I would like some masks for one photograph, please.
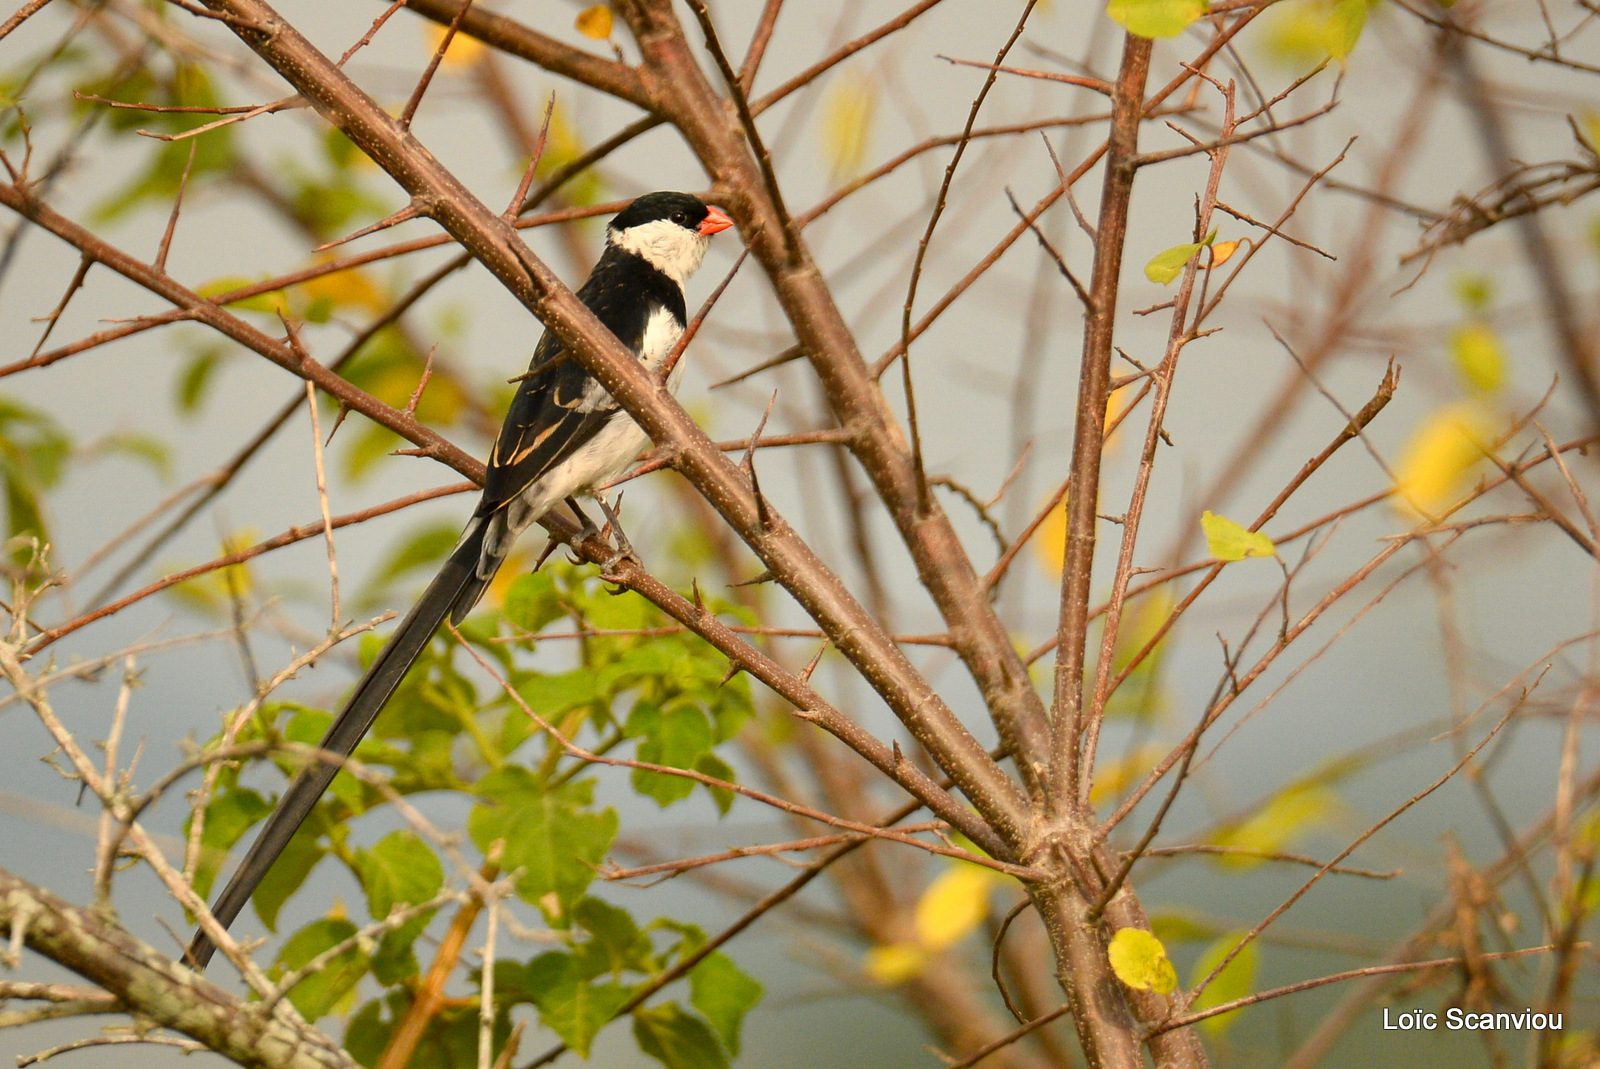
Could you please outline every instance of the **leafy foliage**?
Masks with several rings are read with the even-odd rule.
[[[1253,990],[1258,964],[1258,944],[1252,941],[1236,954],[1228,964],[1193,1002],[1192,1010],[1203,1010],[1247,996]],[[1225,933],[1209,945],[1194,965],[1190,987],[1196,986],[1207,978],[1239,944],[1245,933],[1241,931]],[[1235,1010],[1203,1020],[1201,1027],[1212,1034],[1219,1034],[1227,1030],[1237,1019],[1241,1011]]]
[[[72,449],[72,442],[60,425],[49,415],[10,398],[0,397],[0,481],[7,506],[7,534],[12,537],[31,536],[41,543],[49,542],[42,498],[44,493],[59,482]],[[18,548],[16,558],[19,564],[25,560],[24,550]]]
[[[753,715],[747,682],[727,679],[723,657],[692,634],[665,633],[661,615],[635,595],[613,596],[584,569],[558,563],[513,581],[500,608],[469,620],[462,634],[507,677],[515,699],[486,680],[448,637],[435,638],[354,756],[387,775],[388,788],[401,795],[444,790],[471,800],[466,824],[472,846],[511,877],[518,898],[540,910],[558,947],[526,959],[495,962],[495,997],[504,1013],[526,1005],[574,1051],[586,1055],[596,1034],[648,983],[705,945],[703,931],[663,920],[642,925],[626,910],[590,893],[618,830],[617,813],[597,800],[598,778],[528,716],[521,703],[568,738],[599,750],[631,745],[639,760],[734,779],[736,772],[714,752]],[[361,818],[387,805],[387,794],[342,770],[254,899],[258,916],[272,928],[313,869],[331,856],[356,879],[374,922],[435,898],[446,887],[448,866],[434,845],[410,830],[397,830],[365,845]],[[309,1018],[351,1007],[364,977],[390,988],[353,1013],[346,1039],[355,1058],[374,1065],[410,1004],[431,915],[423,914],[357,943],[297,985],[290,997]],[[640,1047],[667,1065],[726,1065],[738,1050],[742,1019],[760,998],[761,986],[722,954],[712,954],[689,971],[687,1003],[655,1001],[631,1010]],[[207,812],[201,875],[208,890],[225,855],[272,807],[248,770],[224,772]],[[239,740],[317,743],[331,719],[328,711],[292,702],[267,705],[239,734]],[[476,1015],[448,1012],[434,1016],[411,1064],[447,1066],[473,1060]],[[279,954],[280,972],[296,969],[358,931],[353,920],[320,916],[289,936]],[[637,769],[627,782],[658,805],[674,805],[693,793],[695,780]],[[551,664],[538,633],[551,628],[582,633],[571,668]],[[392,560],[420,566],[449,547],[426,531],[406,539]],[[263,762],[292,777],[301,759],[281,751]],[[362,659],[369,664],[382,639],[367,635]],[[733,797],[722,789],[712,799],[725,812]]]

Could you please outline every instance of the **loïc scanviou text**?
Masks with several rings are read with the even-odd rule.
[[[1384,1007],[1381,1027],[1385,1030],[1414,1031],[1435,1031],[1442,1027],[1447,1030],[1514,1031],[1560,1031],[1563,1027],[1563,1015],[1559,1013],[1547,1013],[1526,1008],[1515,1011],[1479,1012],[1464,1010],[1458,1007],[1447,1008],[1443,1013],[1423,1010],[1396,1010]]]

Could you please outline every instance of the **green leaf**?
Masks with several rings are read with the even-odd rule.
[[[549,720],[572,709],[594,702],[598,697],[595,674],[590,668],[579,668],[565,673],[550,675],[535,673],[518,683],[517,691],[532,710]]]
[[[340,1000],[351,991],[368,970],[368,962],[358,949],[353,947],[338,955],[325,966],[310,974],[290,991],[289,1000],[306,1019],[313,1022],[333,1011]],[[299,968],[324,951],[356,934],[356,925],[342,918],[326,918],[312,923],[293,935],[284,945],[276,959],[280,966],[273,975],[279,977]]]
[[[273,314],[287,306],[287,295],[281,290],[274,290],[227,302],[226,307]],[[260,279],[243,276],[224,276],[201,284],[195,291],[201,297],[215,298],[256,284]]]
[[[1110,0],[1107,11],[1111,18],[1131,33],[1144,38],[1169,38],[1177,35],[1205,15],[1209,9],[1206,0]]]
[[[185,172],[190,171],[189,189],[192,193],[204,175],[231,170],[234,164],[234,129],[226,126],[182,141],[163,142],[148,154],[149,165],[95,208],[97,219],[106,221],[151,201],[166,210],[182,184]],[[208,108],[220,103],[206,71],[197,64],[185,62],[175,67],[171,79],[163,83],[148,82],[148,102],[183,107]],[[114,123],[127,116],[134,126],[174,132],[185,131],[213,121],[214,117],[202,113],[173,111],[160,113],[113,111]]]
[[[417,569],[437,563],[448,554],[460,537],[459,527],[452,523],[439,523],[409,532],[398,545],[388,551],[380,562],[371,581],[372,589],[379,590],[392,581]]]
[[[1175,989],[1177,980],[1175,970],[1162,943],[1150,932],[1135,928],[1122,928],[1115,933],[1108,948],[1108,958],[1114,972],[1125,985],[1138,990],[1149,990],[1166,995]]]
[[[711,777],[732,783],[737,781],[735,770],[715,754],[707,751],[695,758],[693,765],[694,770]],[[706,790],[711,796],[720,813],[724,816],[729,811],[737,794],[730,789],[706,784]]]
[[[435,912],[430,910],[409,920],[398,927],[385,932],[372,956],[371,963],[373,974],[379,983],[389,986],[416,975],[421,971],[414,949],[414,944],[426,929]]]
[[[52,416],[9,398],[0,397],[0,472],[8,513],[8,532],[11,536],[31,535],[42,543],[50,541],[44,515],[42,495],[60,480],[72,451],[72,441]],[[15,554],[16,563],[26,564],[28,551],[24,548]]]
[[[590,1044],[600,1029],[613,1018],[632,993],[631,987],[613,982],[593,983],[579,978],[572,956],[552,951],[528,963],[519,979],[508,974],[507,979],[538,1007],[542,1021],[581,1057],[587,1058]],[[497,968],[497,987],[502,973]]]
[[[212,347],[195,354],[185,365],[179,375],[177,385],[177,402],[180,413],[191,414],[198,410],[213,379],[214,374],[221,364],[222,350]]]
[[[533,635],[566,614],[566,609],[561,605],[552,570],[543,570],[521,575],[512,582],[506,592],[503,605],[505,617],[514,626]]]
[[[407,1069],[457,1069],[477,1065],[478,1029],[478,1001],[471,998],[470,1005],[446,1004],[430,1019],[407,1064]],[[377,1066],[392,1037],[398,1022],[405,1017],[412,1004],[410,993],[395,989],[381,1000],[368,1002],[352,1016],[344,1037],[344,1047],[356,1062],[371,1069]],[[505,1013],[497,1015],[493,1038],[494,1052],[502,1049],[512,1027]]]
[[[593,897],[584,897],[572,909],[572,920],[577,926],[590,933],[592,938],[580,946],[575,956],[582,978],[591,979],[608,973],[617,978],[627,971],[645,973],[654,972],[654,949],[648,936],[642,932],[627,911]]]
[[[692,768],[698,758],[710,750],[712,743],[712,728],[704,713],[692,704],[682,702],[663,710],[650,702],[640,701],[633,707],[625,726],[625,735],[639,738],[638,759],[648,763],[679,768]],[[631,776],[632,785],[637,792],[652,798],[663,808],[687,797],[694,790],[695,780],[635,768]]]
[[[311,872],[328,852],[316,840],[315,828],[306,828],[292,837],[281,854],[259,883],[252,897],[252,902],[255,912],[269,931],[276,932],[279,911],[289,897],[301,887]]]
[[[737,967],[730,958],[719,952],[710,955],[690,971],[691,1004],[707,1019],[732,1055],[737,1056],[740,1048],[740,1034],[743,1018],[759,1001],[763,993],[762,985]]]
[[[302,706],[292,706],[294,712],[282,729],[285,740],[315,747],[320,743],[332,722],[332,715],[324,711]],[[362,784],[342,768],[335,776],[328,790],[328,795],[342,803],[355,814],[366,809]],[[301,755],[285,755],[273,758],[286,775],[294,776],[307,762]]]
[[[171,452],[168,446],[155,436],[130,432],[120,432],[105,435],[86,446],[88,452],[106,454],[120,454],[146,463],[159,476],[168,477],[172,470]]]
[[[1252,941],[1241,950],[1218,976],[1195,1000],[1190,1008],[1199,1011],[1247,996],[1253,991],[1258,965],[1258,943]],[[1191,987],[1197,985],[1208,976],[1239,943],[1246,933],[1238,931],[1223,935],[1212,943],[1198,959],[1191,974]],[[1204,1019],[1199,1027],[1214,1035],[1222,1033],[1235,1022],[1239,1010]]]
[[[1201,523],[1207,542],[1208,550],[1215,559],[1231,562],[1242,560],[1248,557],[1268,557],[1276,555],[1276,548],[1271,539],[1259,532],[1251,532],[1234,521],[1206,510],[1202,516]]]
[[[640,596],[632,592],[614,596],[604,590],[600,584],[594,584],[587,592],[581,603],[583,616],[590,625],[598,629],[615,630],[637,630],[652,625],[654,608]]]
[[[1217,926],[1184,912],[1161,911],[1152,913],[1148,916],[1152,932],[1166,945],[1197,942],[1213,939],[1217,933]]]
[[[213,881],[229,850],[253,825],[262,820],[272,811],[272,805],[257,792],[249,789],[233,789],[215,795],[207,809],[201,840],[201,855],[195,878],[195,892],[203,897],[208,896]],[[185,831],[189,828],[186,820]]]
[[[1149,261],[1145,268],[1145,274],[1150,281],[1163,285],[1168,284],[1178,277],[1185,267],[1198,253],[1204,247],[1204,243],[1197,242],[1172,247],[1158,254]]]
[[[428,901],[438,894],[445,878],[442,867],[434,852],[412,832],[400,829],[386,836],[369,849],[357,850],[352,866],[367,894],[370,914],[375,921],[388,917],[395,906],[414,905]]]
[[[1261,853],[1280,852],[1296,838],[1328,818],[1337,806],[1337,795],[1327,788],[1315,785],[1293,785],[1281,791],[1254,815],[1212,837],[1211,843]],[[1261,864],[1262,858],[1223,855],[1216,858],[1217,863],[1226,867],[1246,868]]]
[[[642,1051],[672,1069],[727,1069],[729,1061],[714,1032],[705,1022],[686,1013],[674,1002],[654,1007],[637,1009],[633,1012],[635,1037]]]
[[[1462,274],[1452,279],[1451,288],[1457,299],[1469,313],[1481,313],[1494,301],[1494,281],[1491,276],[1480,274]]]
[[[404,442],[397,434],[377,424],[366,424],[357,435],[348,436],[343,466],[345,475],[354,480],[368,473],[375,463],[388,455],[395,449],[403,446]]]
[[[365,1003],[351,1018],[344,1037],[344,1049],[360,1065],[371,1069],[376,1066],[392,1035],[395,1023],[393,1018],[384,1020],[383,1013],[384,1002],[376,999]],[[400,1001],[397,1012],[401,1011],[407,997],[404,992],[391,992],[387,1001],[392,1005]]]
[[[504,871],[522,870],[515,887],[526,902],[543,906],[553,919],[563,919],[594,878],[594,867],[602,861],[616,834],[618,821],[613,809],[592,810],[593,781],[577,780],[548,790],[526,769],[509,764],[487,774],[475,788],[482,801],[468,814],[468,831],[479,849],[487,853],[495,841],[504,840],[505,847],[500,864]],[[555,903],[540,900],[554,893]]]

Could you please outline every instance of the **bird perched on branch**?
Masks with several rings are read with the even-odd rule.
[[[578,362],[567,357],[561,341],[546,331],[516,393],[488,462],[482,498],[450,557],[370,665],[318,748],[344,758],[354,749],[446,617],[458,624],[479,600],[521,532],[565,500],[590,533],[595,527],[573,498],[618,478],[650,442],[646,433]],[[576,295],[648,369],[660,368],[686,329],[684,282],[700,266],[712,235],[733,225],[724,213],[687,193],[658,192],[640,196],[608,223],[605,251]],[[309,763],[292,782],[211,911],[224,927],[230,925],[335,776],[339,765],[325,760]],[[216,947],[199,931],[189,949],[190,963],[203,968]],[[681,362],[669,372],[668,388],[675,391],[682,371]]]

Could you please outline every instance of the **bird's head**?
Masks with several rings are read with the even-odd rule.
[[[606,230],[609,244],[641,257],[681,285],[699,267],[712,235],[733,225],[727,215],[690,194],[675,192],[656,192],[640,196],[610,221]]]

